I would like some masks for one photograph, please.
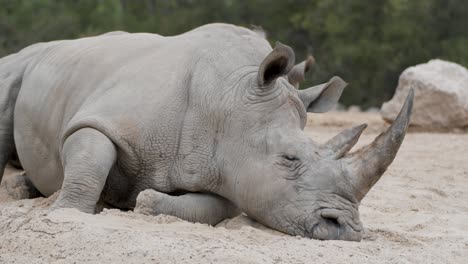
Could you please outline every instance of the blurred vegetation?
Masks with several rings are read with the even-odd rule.
[[[354,0],[350,1],[336,0],[284,0],[280,1],[262,0],[238,1],[228,0],[35,0],[0,0],[0,57],[15,52],[28,45],[38,42],[87,36],[115,30],[134,32],[151,32],[167,35],[179,34],[203,24],[214,22],[225,22],[249,27],[255,25],[263,27],[272,43],[278,40],[293,47],[298,61],[313,53],[317,60],[317,64],[304,87],[325,81],[333,75],[339,75],[351,84],[343,95],[342,102],[347,105],[356,104],[364,107],[377,106],[392,97],[400,73],[409,66],[425,62],[432,58],[441,58],[468,66],[468,0]]]

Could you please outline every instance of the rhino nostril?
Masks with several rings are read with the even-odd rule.
[[[340,219],[339,214],[333,209],[325,209],[321,211],[321,216],[326,223],[329,224],[333,225],[338,226],[342,225],[343,219]]]
[[[340,225],[338,219],[339,218],[327,217],[321,217],[329,224],[330,224],[338,226]]]

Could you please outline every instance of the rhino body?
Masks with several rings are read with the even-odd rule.
[[[248,29],[224,24],[210,24],[177,36],[163,37],[155,34],[119,32],[81,39],[35,44],[15,54],[0,59],[0,106],[3,112],[0,118],[0,166],[4,166],[16,153],[32,184],[46,197],[61,189],[53,208],[71,207],[94,214],[97,202],[120,208],[134,208],[139,194],[145,189],[138,199],[141,203],[140,211],[171,214],[188,220],[215,224],[242,211],[266,225],[286,233],[322,239],[361,240],[362,229],[358,211],[359,201],[392,161],[405,132],[411,104],[405,107],[401,119],[387,133],[393,135],[390,142],[375,142],[371,147],[381,144],[393,144],[396,148],[386,159],[375,157],[365,162],[370,176],[378,174],[363,185],[349,175],[363,169],[356,160],[366,159],[365,153],[351,155],[345,154],[354,144],[365,125],[343,132],[325,145],[319,145],[305,136],[302,131],[306,123],[306,111],[322,112],[328,110],[338,99],[345,84],[337,77],[328,83],[302,91],[297,90],[287,74],[293,70],[294,55],[291,49],[279,43],[273,50],[266,40]]]
[[[22,164],[26,171],[34,172],[29,176],[36,187],[45,195],[50,195],[61,188],[64,176],[63,159],[63,145],[67,138],[81,130],[94,130],[111,141],[118,153],[107,180],[105,201],[114,206],[124,208],[133,207],[138,193],[146,188],[168,193],[178,190],[195,191],[210,191],[215,182],[216,169],[212,163],[214,140],[211,121],[219,117],[206,117],[207,112],[215,112],[213,104],[203,103],[210,96],[217,94],[223,74],[234,70],[237,66],[227,60],[236,60],[234,55],[225,54],[224,60],[209,60],[215,53],[226,47],[217,44],[220,38],[229,38],[231,32],[223,33],[223,29],[192,32],[178,37],[164,38],[154,34],[128,34],[108,35],[55,43],[39,54],[26,71],[14,114],[16,148]],[[263,43],[265,55],[268,51],[267,43]]]

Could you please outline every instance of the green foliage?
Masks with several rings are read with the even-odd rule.
[[[409,66],[425,62],[432,58],[441,58],[468,66],[468,2],[464,0],[355,0],[351,1],[335,0],[288,0],[278,1],[256,0],[244,1],[224,0],[36,0],[0,0],[0,57],[17,51],[26,46],[37,42],[90,36],[114,30],[122,30],[132,32],[152,32],[164,35],[179,34],[203,24],[214,22],[225,22],[249,27],[253,25],[262,26],[268,34],[268,38],[273,42],[278,40],[293,47],[298,61],[311,53],[317,58],[317,64],[304,87],[328,80],[333,75],[340,75],[350,83],[341,101],[347,104],[358,104],[365,107],[377,106],[391,97],[397,84],[399,73]]]

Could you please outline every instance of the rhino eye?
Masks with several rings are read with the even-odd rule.
[[[280,170],[284,170],[289,173],[288,174],[288,175],[284,177],[289,180],[294,180],[299,178],[304,172],[304,167],[299,157],[292,155],[286,154],[282,154],[279,156],[280,160],[278,160],[276,164],[279,165]]]
[[[298,157],[293,155],[283,154],[282,157],[283,158],[289,161],[299,161],[299,158]]]

